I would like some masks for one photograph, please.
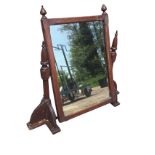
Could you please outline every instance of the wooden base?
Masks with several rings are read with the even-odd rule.
[[[121,104],[118,102],[114,102],[112,103],[111,104],[115,107],[119,105]]]
[[[116,99],[112,102],[111,103],[114,107],[119,106],[117,105],[121,105],[120,104],[117,99],[117,95],[119,94],[119,91],[117,91],[117,84],[115,88],[116,89],[116,93],[114,98]]]
[[[29,129],[33,129],[42,125],[46,124],[48,128],[49,128],[53,135],[54,134],[61,131],[60,130],[60,129],[56,123],[56,116],[54,111],[51,105],[51,103],[50,99],[45,99],[43,98],[41,102],[38,106],[33,112],[31,116],[30,122],[28,123],[27,124],[27,125]]]

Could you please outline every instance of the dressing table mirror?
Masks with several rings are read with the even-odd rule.
[[[117,99],[118,92],[117,89],[117,85],[113,78],[113,65],[115,61],[116,57],[117,41],[117,30],[110,48],[110,44],[108,20],[108,15],[106,12],[107,9],[105,5],[102,5],[102,15],[92,16],[77,17],[61,18],[53,18],[51,19],[46,17],[46,10],[42,7],[40,13],[42,15],[41,22],[44,40],[42,44],[41,59],[41,76],[43,80],[43,90],[44,94],[43,98],[41,102],[38,106],[33,112],[31,116],[30,121],[27,125],[29,129],[33,129],[42,125],[46,124],[53,134],[61,131],[56,122],[57,118],[59,122],[63,122],[109,103],[110,103],[114,106],[120,105]],[[50,86],[48,82],[49,78],[51,78],[55,102],[56,112],[54,110],[51,103],[49,89]]]

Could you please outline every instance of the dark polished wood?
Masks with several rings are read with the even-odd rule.
[[[41,16],[42,14],[42,19],[44,18],[48,18],[45,16],[47,14],[46,10],[44,8],[42,4],[40,12]]]
[[[111,65],[113,70],[113,66],[116,59],[117,53],[116,54],[117,47],[118,33],[118,31],[116,31],[115,36],[113,40],[112,46],[110,51],[111,61],[112,59],[112,64]],[[113,79],[113,90],[112,94],[113,92],[112,96],[112,100],[111,104],[114,106],[118,106],[120,104],[117,100],[117,94],[119,93],[117,89],[117,84]]]
[[[108,70],[108,74],[109,84],[110,94],[111,98],[112,98],[110,103],[114,106],[118,106],[120,104],[117,100],[118,91],[117,90],[117,84],[113,79],[113,65],[116,59],[117,42],[118,40],[117,35],[118,37],[118,33],[116,30],[115,36],[113,40],[112,47],[110,47],[109,26],[109,21],[108,14],[105,12],[107,9],[105,5],[102,5],[102,6],[101,10],[103,11],[102,15],[104,20],[103,19],[104,25],[104,29],[106,48],[106,54],[108,66],[107,65]]]
[[[33,112],[31,116],[30,122],[28,123],[27,124],[27,125],[29,129],[33,129],[39,126],[46,124],[52,133],[54,134],[60,131],[60,129],[56,123],[56,116],[53,108],[51,104],[51,101],[49,97],[49,85],[48,80],[50,76],[49,65],[48,57],[46,48],[45,43],[44,41],[42,44],[41,60],[41,64],[42,66],[40,70],[42,79],[43,79],[43,86],[44,94],[43,98],[41,102],[38,106]]]
[[[58,83],[57,74],[55,66],[55,60],[53,51],[51,38],[50,33],[49,25],[48,23],[48,19],[43,16],[41,20],[42,29],[43,33],[44,40],[46,44],[48,54],[49,66],[51,78],[52,86],[55,99],[55,103],[58,117],[57,117],[59,121],[60,122],[66,121],[65,120],[65,119],[62,106],[62,102],[59,91],[59,87]]]
[[[56,118],[60,121],[58,122],[63,122],[92,110],[100,107],[109,103],[110,103],[114,106],[116,106],[120,104],[117,100],[118,91],[117,90],[117,85],[115,81],[113,79],[113,65],[116,59],[117,41],[117,37],[118,35],[117,30],[111,47],[110,46],[109,27],[109,23],[108,14],[106,13],[107,7],[103,4],[101,8],[102,12],[102,15],[92,16],[78,17],[60,18],[56,18],[48,19],[46,16],[47,12],[43,7],[42,5],[40,13],[42,15],[41,22],[42,30],[44,39],[42,53],[42,61],[41,76],[43,80],[44,92],[44,96],[40,104],[34,111],[32,115],[29,123],[27,124],[30,129],[32,129],[41,125],[46,124],[49,128],[53,134],[59,132],[60,130],[56,123]],[[89,22],[91,21],[102,21],[104,26],[104,29],[105,47],[107,62],[108,79],[108,83],[110,94],[110,98],[107,100],[103,102],[68,116],[65,116],[63,110],[63,105],[62,100],[60,96],[58,81],[57,77],[54,54],[52,46],[52,42],[50,32],[50,28],[49,30],[50,25],[63,24],[79,22]],[[55,102],[57,114],[57,118],[52,107],[49,95],[49,87],[48,80],[50,76],[51,78],[52,84]]]
[[[48,19],[48,24],[50,25],[65,24],[69,23],[84,22],[99,21],[103,19],[101,15],[97,15],[99,16],[90,16],[76,17],[62,18],[56,18]]]

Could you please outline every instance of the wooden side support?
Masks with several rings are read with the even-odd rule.
[[[119,92],[117,90],[117,85],[115,81],[113,79],[113,66],[116,59],[117,54],[116,52],[117,48],[118,32],[116,31],[112,44],[111,49],[110,46],[109,29],[109,23],[108,14],[106,13],[107,7],[103,4],[101,8],[102,12],[103,12],[102,14],[104,22],[104,28],[105,36],[106,44],[106,48],[108,51],[109,52],[107,57],[109,61],[108,60],[109,70],[108,68],[109,74],[109,83],[110,95],[112,99],[111,104],[114,106],[118,106],[120,104],[117,100],[117,96]]]
[[[55,113],[51,104],[51,101],[49,97],[49,85],[48,80],[50,75],[49,66],[48,57],[46,49],[45,42],[43,42],[42,45],[41,60],[41,64],[42,66],[40,72],[41,72],[41,76],[43,80],[44,95],[42,101],[41,99],[41,103],[38,106],[33,112],[31,116],[30,121],[27,125],[29,129],[33,129],[42,125],[46,124],[52,133],[54,134],[60,131],[60,129],[56,123],[56,117]]]
[[[116,54],[117,47],[118,37],[118,33],[116,30],[115,36],[113,40],[112,46],[110,52],[110,54],[112,62],[112,69],[113,71],[113,66],[116,59],[117,53]],[[113,88],[114,86],[113,98],[112,105],[114,106],[118,106],[120,104],[117,100],[117,96],[119,92],[118,92],[117,88],[117,84],[113,79]]]

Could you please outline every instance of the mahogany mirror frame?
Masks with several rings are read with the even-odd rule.
[[[115,61],[116,57],[117,43],[117,30],[114,37],[113,42],[111,47],[110,48],[109,26],[108,14],[106,12],[107,9],[105,5],[102,5],[102,13],[101,15],[91,16],[77,17],[61,18],[55,18],[49,19],[45,16],[46,14],[46,10],[42,7],[40,13],[42,15],[41,22],[42,29],[44,40],[42,44],[41,61],[41,76],[43,80],[43,90],[44,94],[43,98],[41,102],[38,106],[33,112],[31,116],[30,121],[27,125],[29,129],[33,129],[42,125],[46,124],[53,134],[54,134],[60,131],[60,129],[56,122],[57,118],[59,122],[63,122],[75,117],[92,110],[100,107],[109,103],[110,103],[114,106],[118,106],[120,104],[117,100],[118,91],[117,90],[117,85],[113,78],[113,65]],[[58,82],[55,64],[55,60],[52,46],[52,42],[50,32],[50,26],[52,25],[63,24],[81,22],[91,22],[94,21],[101,21],[104,23],[104,27],[103,32],[104,30],[105,45],[105,49],[107,61],[108,81],[109,90],[110,98],[105,101],[101,103],[88,108],[71,115],[65,116],[63,110],[62,101],[60,95]],[[50,100],[49,89],[49,84],[48,82],[50,76],[51,78],[52,84],[55,102],[57,117],[54,111]]]

